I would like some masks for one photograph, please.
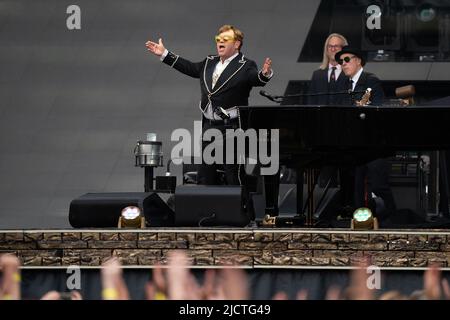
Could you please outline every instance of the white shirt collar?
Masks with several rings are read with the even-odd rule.
[[[349,79],[353,81],[352,83],[353,87],[352,89],[353,91],[363,71],[363,68],[361,68],[354,76]]]
[[[230,57],[226,59],[225,59],[222,64],[226,64],[230,63],[233,59],[239,55],[239,51]],[[222,62],[222,61],[219,57],[219,62]]]

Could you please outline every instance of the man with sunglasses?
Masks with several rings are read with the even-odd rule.
[[[390,165],[387,159],[377,159],[366,164],[355,168],[354,200],[355,208],[367,206],[368,202],[372,197],[372,194],[379,198],[383,199],[385,207],[384,215],[378,214],[378,219],[382,220],[388,217],[389,214],[396,210],[394,198],[389,183]],[[383,104],[384,96],[384,92],[381,85],[381,82],[374,74],[364,71],[365,59],[361,52],[355,48],[347,46],[337,53],[335,57],[339,64],[342,65],[342,71],[349,79],[348,89],[351,91],[360,92],[349,96],[347,99],[347,105],[353,105],[361,99],[367,89],[371,87],[370,105],[378,106]]]
[[[384,100],[384,93],[379,79],[374,74],[364,71],[365,59],[361,52],[355,48],[347,46],[340,51],[336,53],[335,58],[338,63],[342,66],[343,73],[349,78],[348,89],[351,91],[364,91],[368,88],[371,88],[371,105],[382,105]],[[361,100],[363,93],[356,93],[352,95],[349,95],[345,104],[355,104],[355,102]]]
[[[265,59],[262,69],[258,71],[256,63],[243,55],[241,51],[244,36],[240,30],[230,25],[224,25],[219,29],[215,38],[217,55],[209,55],[203,61],[196,63],[187,60],[165,49],[161,38],[158,42],[147,41],[146,46],[149,51],[160,57],[162,62],[191,77],[200,79],[201,93],[201,100],[199,107],[202,113],[202,123],[203,131],[214,127],[224,133],[226,129],[238,129],[238,116],[236,106],[243,106],[248,105],[248,100],[251,89],[256,86],[266,86],[273,74],[270,57]],[[203,162],[199,169],[197,180],[199,184],[215,185],[220,183],[217,176],[217,164],[208,165]],[[233,185],[242,185],[243,170],[236,164],[224,164],[226,184]],[[202,146],[203,150],[210,142],[203,141]],[[227,157],[224,149],[224,159]]]

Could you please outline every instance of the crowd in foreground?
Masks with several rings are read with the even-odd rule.
[[[168,264],[164,267],[157,264],[153,270],[152,280],[145,284],[145,296],[149,300],[250,300],[249,281],[244,270],[232,267],[206,270],[202,283],[200,283],[189,268],[188,257],[184,251],[174,251],[169,254]],[[433,266],[424,271],[423,288],[408,295],[403,294],[398,291],[390,291],[377,295],[376,290],[370,289],[367,283],[368,275],[366,271],[369,264],[368,260],[352,269],[349,284],[347,288],[329,287],[325,299],[330,300],[442,300],[450,300],[450,287],[448,281],[442,277],[441,271],[437,266]],[[101,268],[102,299],[107,300],[130,300],[130,295],[123,276],[123,269],[118,259],[114,257],[106,261]],[[21,284],[20,261],[15,255],[5,254],[0,257],[0,270],[1,274],[0,295],[0,300],[21,300]],[[65,293],[50,291],[42,296],[41,300],[59,300],[63,299],[82,300],[81,292],[73,291]],[[288,300],[287,293],[280,291],[273,296],[273,300]],[[308,300],[308,291],[301,290],[297,292],[296,299],[301,300]]]

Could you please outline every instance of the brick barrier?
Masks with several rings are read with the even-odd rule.
[[[112,229],[92,230],[0,230],[0,253],[14,253],[20,258],[24,267],[63,267],[71,265],[98,267],[106,259],[114,255],[118,257],[124,266],[151,267],[156,263],[166,264],[168,251],[179,249],[186,250],[193,267],[205,268],[232,265],[248,268],[349,268],[366,256],[372,257],[372,264],[384,268],[403,268],[422,269],[432,264],[436,264],[444,268],[450,267],[450,233],[446,230],[420,230],[358,231],[330,229],[225,229],[209,228],[187,229],[161,229],[125,230]]]

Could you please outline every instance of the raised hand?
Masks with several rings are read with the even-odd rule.
[[[122,269],[120,261],[115,257],[110,258],[110,259],[103,263],[101,271],[101,278],[103,290],[102,291],[102,296],[104,300],[129,300],[129,293],[122,275]]]
[[[272,64],[272,60],[270,58],[266,58],[263,65],[262,70],[263,75],[266,76],[270,76],[272,72],[271,66]]]
[[[428,268],[425,272],[424,277],[424,292],[427,299],[432,300],[439,300],[441,297],[441,290],[440,286],[441,282],[441,272],[438,266],[436,265],[432,265],[432,266]]]
[[[19,265],[20,267],[20,261],[15,255],[11,254],[6,254],[1,256],[0,257],[0,269],[3,274],[3,278],[0,287],[0,299],[11,300],[19,300],[21,296],[20,290],[21,288],[20,283],[21,279]]]
[[[147,50],[158,56],[160,56],[164,53],[165,49],[164,44],[163,46],[162,40],[160,37],[158,43],[153,42],[149,40],[146,43]]]
[[[446,279],[442,279],[442,281],[441,281],[444,293],[444,295],[445,299],[450,300],[450,286],[447,280]]]
[[[361,262],[357,264],[355,269],[352,270],[350,280],[350,285],[347,289],[347,295],[350,300],[373,300],[374,296],[373,291],[368,287],[367,282],[368,277],[367,274],[367,269],[369,266],[369,258],[365,257]]]

